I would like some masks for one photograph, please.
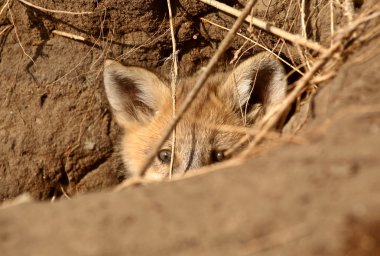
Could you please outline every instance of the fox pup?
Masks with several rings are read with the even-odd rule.
[[[285,98],[287,85],[285,72],[283,67],[278,60],[269,53],[262,52],[246,60],[236,67],[230,74],[218,73],[210,77],[196,98],[191,107],[182,118],[176,128],[176,140],[173,167],[173,175],[182,175],[190,170],[225,160],[224,152],[237,142],[243,135],[222,128],[224,127],[237,126],[253,127],[267,109],[279,103]],[[172,96],[169,82],[163,78],[143,68],[122,65],[112,60],[106,60],[104,67],[104,82],[106,94],[116,121],[124,131],[121,144],[121,156],[127,171],[134,175],[138,174],[146,160],[147,156],[158,141],[172,119]],[[154,161],[145,173],[146,177],[166,177],[169,173],[171,157],[171,138],[169,138],[158,153]],[[190,77],[179,81],[176,94],[177,110],[196,82],[196,78]]]

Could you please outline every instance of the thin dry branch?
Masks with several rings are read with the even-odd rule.
[[[3,33],[7,32],[5,31],[12,27],[14,26],[12,25],[8,25],[7,27],[6,25],[4,29],[0,31],[0,37]]]
[[[240,33],[237,33],[237,35],[254,44],[260,47],[266,51],[270,53],[280,60],[282,62],[291,68],[295,71],[302,75],[303,75],[303,73],[300,69],[296,67],[274,52],[265,46],[244,35]],[[219,28],[229,31],[229,29],[216,23],[204,18],[200,18],[201,20],[206,22]]]
[[[247,16],[245,20],[246,22],[251,23],[255,26],[259,28],[264,30],[293,43],[309,48],[318,52],[322,53],[327,51],[327,49],[321,45],[313,41],[305,39],[301,36],[292,34],[285,31],[272,25],[267,22],[251,16]],[[204,3],[212,6],[218,9],[234,16],[239,17],[241,12],[227,5],[214,0],[198,0]]]
[[[178,73],[178,62],[176,46],[176,42],[174,30],[174,19],[172,15],[171,3],[170,0],[167,0],[167,4],[169,13],[169,18],[171,35],[172,43],[172,58],[171,79],[172,103],[172,116],[173,120],[175,118],[176,106],[176,88]],[[171,181],[172,177],[173,170],[175,155],[176,133],[176,127],[174,127],[172,134],[172,139],[171,156],[170,165],[169,178]]]
[[[71,200],[71,198],[67,193],[63,187],[64,186],[60,185],[60,190],[61,188],[62,193],[65,197],[66,199]]]
[[[301,0],[301,22],[302,32],[302,36],[306,39],[307,39],[307,35],[306,22],[306,15],[305,8],[306,10],[305,4],[305,0]]]
[[[86,38],[82,36],[67,32],[58,30],[53,30],[52,32],[53,34],[61,36],[67,38],[77,41],[88,43],[93,45],[94,48],[94,46],[103,47],[99,42],[98,44],[99,38],[94,42],[88,38]]]
[[[142,43],[137,46],[134,47],[130,50],[118,56],[115,60],[119,61],[122,60],[126,59],[129,55],[138,50],[144,47],[147,47],[152,45],[158,42],[161,38],[165,37],[170,30],[170,29],[165,30],[164,32],[159,35],[158,35],[161,30],[161,26],[153,35],[148,38]],[[111,42],[113,42],[112,39]]]
[[[354,17],[354,5],[353,0],[344,0],[344,5],[343,3],[344,10],[344,14],[347,18],[348,22],[352,22]]]
[[[335,0],[330,0],[330,41],[331,39],[330,45],[334,44],[333,43],[334,27],[334,8],[333,1]]]
[[[53,30],[52,33],[58,35],[69,38],[75,40],[84,42],[85,40],[86,42],[86,38],[85,38],[81,36],[66,32],[57,30]]]
[[[35,65],[35,62],[31,56],[27,53],[26,53],[25,49],[22,44],[20,38],[18,34],[18,31],[16,26],[15,21],[12,10],[11,9],[8,3],[8,11],[10,15],[10,20],[14,28],[14,33],[15,31],[16,38],[24,54],[25,55],[29,58],[34,65]]]
[[[96,41],[93,43],[92,47],[88,50],[83,58],[81,58],[79,62],[72,68],[66,73],[60,77],[53,81],[49,84],[47,85],[49,86],[59,82],[60,81],[64,78],[66,77],[74,71],[77,70],[77,69],[88,56],[93,50],[95,47],[96,46],[100,44],[98,43],[101,37],[98,37]]]
[[[30,7],[37,9],[41,11],[53,13],[65,14],[74,15],[84,15],[93,14],[93,12],[87,12],[89,11],[83,12],[74,12],[68,11],[56,10],[44,8],[33,4],[27,1],[23,0],[17,0],[20,2]]]
[[[211,124],[197,123],[201,126],[207,127],[208,129],[212,129],[225,132],[237,133],[244,134],[248,134],[254,136],[260,133],[260,130],[250,127],[235,126],[229,125],[213,125]],[[298,144],[302,144],[306,143],[306,142],[305,138],[299,136],[287,134],[281,134],[277,132],[269,131],[266,135],[265,133],[265,138],[276,141],[283,141],[290,142]],[[193,121],[196,122],[198,121]]]
[[[221,43],[218,49],[215,53],[202,73],[193,88],[188,95],[181,106],[175,118],[171,122],[163,135],[161,139],[153,149],[139,172],[139,176],[144,176],[147,169],[148,168],[163,144],[168,138],[172,132],[174,128],[181,119],[184,113],[188,110],[192,103],[194,98],[195,98],[207,79],[210,75],[217,62],[227,49],[234,37],[236,33],[241,26],[245,19],[248,15],[256,0],[250,0],[246,5],[241,14],[235,22],[231,29]]]
[[[0,11],[0,16],[2,14],[5,9],[5,7],[6,9],[9,4],[9,0],[6,1],[6,2],[2,7]]]
[[[368,15],[362,16],[353,21],[339,31],[334,35],[334,39],[340,40],[344,39],[348,35],[352,33],[356,30],[358,26],[364,23],[377,18],[380,17],[380,11],[376,11]]]

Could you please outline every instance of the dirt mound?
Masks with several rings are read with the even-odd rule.
[[[375,55],[362,59],[363,53],[376,51],[379,40],[376,40],[347,62],[336,78],[326,85],[317,98],[315,112],[318,116],[301,135],[312,140],[304,145],[283,145],[270,153],[242,165],[176,182],[131,188],[118,193],[101,193],[84,196],[54,204],[44,203],[31,203],[0,210],[0,245],[3,255],[45,255],[49,254],[114,255],[126,254],[141,255],[179,255],[251,255],[255,253],[270,255],[378,255],[380,229],[378,223],[380,180],[378,150],[380,138],[379,92],[376,85],[380,82],[380,63]]]
[[[132,254],[137,255],[195,255],[250,255],[257,253],[268,255],[380,255],[379,200],[380,184],[378,151],[380,143],[379,68],[379,30],[368,30],[375,27],[379,17],[361,30],[363,41],[346,43],[343,48],[357,43],[353,52],[333,57],[345,62],[334,79],[321,84],[321,89],[311,103],[309,120],[294,140],[279,145],[247,162],[179,181],[129,188],[121,192],[95,193],[53,203],[34,202],[0,209],[0,250],[3,255],[65,255],[69,254],[92,255]],[[79,15],[39,10],[16,1],[6,2],[0,17],[0,150],[0,201],[8,200],[28,191],[34,199],[49,200],[91,191],[98,191],[116,185],[127,176],[114,149],[117,145],[119,129],[112,120],[102,83],[102,65],[105,58],[114,58],[126,64],[142,66],[167,74],[171,64],[166,60],[172,53],[167,6],[158,1],[80,1],[49,2],[36,0],[32,3],[48,9],[92,13]],[[182,76],[191,74],[205,65],[227,32],[208,21],[230,28],[235,18],[196,1],[174,1],[180,70]],[[298,3],[279,1],[258,1],[253,14],[295,34],[303,33]],[[314,0],[305,5],[307,20],[305,26],[308,37],[328,47],[331,33],[330,1]],[[280,52],[295,67],[302,62],[301,50],[289,44],[283,44],[273,35],[254,29],[254,35],[259,35],[260,44]],[[234,57],[254,54],[260,47],[245,43],[243,38],[237,36],[217,68],[224,71]],[[356,12],[374,5],[376,1],[353,1]],[[335,6],[333,19],[336,25],[347,18],[345,13]],[[224,1],[240,9],[246,1]],[[327,78],[333,74],[323,73]]]

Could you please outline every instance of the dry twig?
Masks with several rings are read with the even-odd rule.
[[[199,122],[197,123],[201,126],[207,127],[209,129],[214,129],[220,131],[227,132],[244,134],[248,134],[254,136],[260,133],[260,130],[256,129],[253,127],[232,126],[230,125],[216,125],[200,123]],[[281,134],[277,132],[271,131],[267,131],[269,132],[264,135],[267,139],[271,140],[278,141],[290,142],[298,144],[303,144],[307,141],[304,138],[299,136],[287,134]],[[193,121],[196,122],[198,121]]]
[[[306,24],[305,7],[305,0],[301,0],[301,23],[302,31],[302,35],[306,40],[307,38],[307,33]]]
[[[333,43],[334,27],[334,8],[333,1],[335,0],[330,0],[330,45],[334,44]]]
[[[9,4],[9,0],[7,0],[3,6],[0,11],[0,16],[2,14],[5,9],[6,8],[7,8]]]
[[[44,8],[33,4],[25,0],[17,0],[24,4],[30,7],[37,9],[41,11],[53,13],[65,14],[74,15],[80,15],[91,14],[94,12],[87,12],[89,11],[83,12],[74,12],[68,11],[56,10]]]
[[[62,192],[66,199],[71,200],[71,198],[66,192],[62,185],[60,185],[60,188]]]
[[[35,62],[31,56],[27,53],[26,53],[25,49],[22,44],[20,38],[18,34],[18,31],[16,26],[15,21],[12,10],[11,9],[8,3],[8,0],[7,3],[8,9],[10,16],[10,20],[15,30],[14,29],[16,37],[21,49],[22,49],[22,50],[24,54],[25,55],[30,59],[33,64],[35,64]]]
[[[86,38],[70,33],[62,31],[57,30],[53,30],[52,33],[58,35],[69,38],[75,40],[84,42],[85,40],[86,42]]]
[[[354,17],[354,5],[353,0],[344,0],[343,6],[344,8],[344,14],[347,18],[348,22],[352,22]]]
[[[167,2],[169,13],[169,18],[171,35],[172,43],[172,58],[171,79],[172,103],[172,116],[173,120],[175,118],[176,106],[176,88],[178,73],[178,60],[177,56],[176,43],[174,31],[174,19],[172,15],[171,3],[170,0],[167,0]],[[172,141],[171,154],[170,165],[169,178],[171,181],[173,171],[173,167],[175,155],[176,133],[176,127],[173,128],[172,137]]]
[[[8,25],[7,27],[6,25],[4,29],[0,31],[0,37],[4,32],[5,34],[5,31],[12,27],[12,25]]]
[[[266,22],[251,16],[247,16],[245,20],[249,23],[251,23],[255,26],[259,28],[264,30],[293,43],[306,47],[321,53],[326,52],[327,49],[321,45],[313,41],[305,39],[301,36],[289,33]],[[234,16],[239,17],[241,12],[227,5],[214,0],[198,0],[204,3],[212,6],[218,9]]]
[[[244,35],[240,33],[237,33],[237,35],[254,44],[260,47],[273,55],[277,58],[282,62],[300,74],[303,75],[303,72],[298,68],[293,65],[281,57],[265,46]],[[229,31],[229,29],[216,23],[204,18],[200,18],[201,20],[206,22],[219,28]]]

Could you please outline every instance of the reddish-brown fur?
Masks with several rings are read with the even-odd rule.
[[[277,60],[268,53],[262,53],[247,60],[238,66],[231,74],[219,73],[212,76],[201,90],[188,112],[183,116],[176,128],[176,141],[174,159],[174,175],[180,175],[190,170],[214,163],[223,160],[223,152],[236,143],[244,135],[237,133],[224,131],[223,126],[253,126],[256,120],[260,118],[265,109],[274,105],[281,101],[285,95],[286,84],[284,70]],[[113,61],[107,61],[105,65],[104,79],[107,95],[117,121],[124,130],[121,145],[121,155],[127,170],[133,174],[137,174],[141,169],[148,155],[167,127],[172,117],[172,96],[168,85],[154,74],[144,69],[132,67],[125,67]],[[171,138],[163,146],[157,157],[147,171],[148,176],[158,175],[165,178],[169,172],[169,162],[164,160],[170,160]],[[186,78],[179,81],[176,94],[177,109],[192,88],[197,78]],[[159,154],[164,154],[164,158]]]

